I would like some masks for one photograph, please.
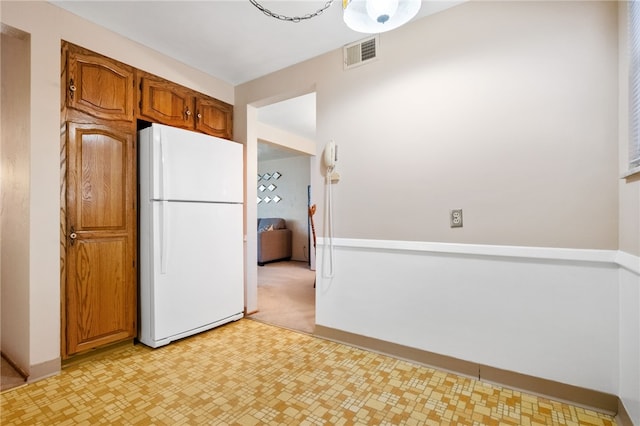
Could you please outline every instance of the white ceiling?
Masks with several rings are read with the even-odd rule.
[[[120,1],[74,0],[50,2],[77,15],[233,85],[241,84],[333,50],[369,36],[349,29],[342,20],[342,0],[334,0],[330,7],[319,16],[296,23],[280,20],[267,16],[246,0],[175,1],[135,0]],[[259,109],[259,120],[310,139],[315,139],[315,95],[295,99]],[[323,7],[327,1],[303,0],[290,0],[286,1],[258,0],[261,5],[275,13],[290,16],[303,16]],[[415,20],[459,4],[462,0],[424,1]],[[262,153],[277,156],[278,152],[266,147]]]
[[[349,29],[342,20],[342,0],[336,0],[322,15],[298,23],[283,21],[267,16],[246,0],[174,1],[134,0],[122,1],[75,0],[50,2],[86,19],[234,85],[246,82],[330,51],[368,36]],[[327,1],[305,0],[290,0],[286,1],[258,0],[261,5],[275,13],[291,16],[300,16],[314,12],[324,6]],[[461,2],[453,0],[424,1],[415,20]]]

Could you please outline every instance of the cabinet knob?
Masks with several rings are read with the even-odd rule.
[[[72,245],[74,245],[74,243],[77,237],[77,235],[75,231],[74,227],[71,227],[69,237],[71,246]]]
[[[192,114],[190,110],[187,108],[185,111],[185,119],[188,119],[191,115]]]
[[[74,97],[74,92],[76,91],[76,87],[73,79],[70,79],[69,90],[70,92],[70,96],[72,100]]]
[[[196,116],[199,121],[202,117],[202,114],[198,112]]]

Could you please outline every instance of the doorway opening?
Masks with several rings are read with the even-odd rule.
[[[311,174],[316,158],[298,147],[315,145],[315,92],[259,108],[257,116],[261,131],[258,136],[257,165],[258,174],[256,184],[257,193],[258,243],[257,290],[257,312],[251,314],[250,318],[302,332],[313,333],[315,326],[315,251],[309,217],[311,198]]]

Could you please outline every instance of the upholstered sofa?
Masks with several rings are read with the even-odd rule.
[[[279,218],[258,218],[257,229],[258,265],[263,266],[265,263],[280,260],[287,260],[291,258],[292,252],[292,231],[286,228],[286,223],[285,219]]]

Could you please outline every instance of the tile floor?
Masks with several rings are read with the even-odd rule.
[[[66,367],[60,375],[0,394],[0,421],[1,425],[44,424],[92,425],[98,424],[167,425],[287,425],[446,425],[450,424],[479,425],[615,425],[611,416],[465,378],[247,319],[153,350],[141,345],[131,345]]]

